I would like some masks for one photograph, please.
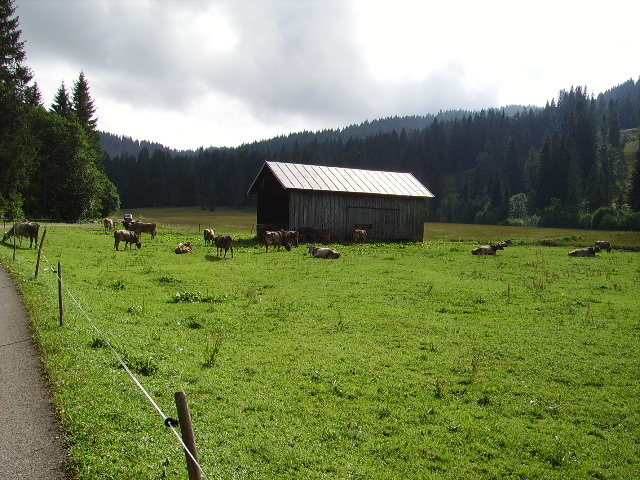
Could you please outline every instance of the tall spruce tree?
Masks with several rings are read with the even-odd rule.
[[[77,80],[74,84],[73,91],[73,108],[77,118],[81,125],[89,132],[95,132],[97,127],[97,119],[94,118],[95,110],[93,99],[91,98],[89,86],[84,73],[81,71]]]
[[[69,120],[73,120],[73,106],[70,99],[69,93],[63,81],[57,91],[51,106],[51,111]]]
[[[0,214],[5,209],[5,205],[15,203],[15,199],[19,199],[21,189],[28,184],[28,176],[32,155],[32,149],[25,121],[26,112],[28,108],[25,99],[27,85],[32,78],[31,70],[22,64],[26,57],[24,49],[24,42],[20,40],[19,19],[15,14],[15,8],[12,0],[0,0]]]

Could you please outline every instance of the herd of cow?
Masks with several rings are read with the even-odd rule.
[[[258,226],[258,233],[264,240],[266,253],[272,246],[272,250],[284,247],[288,252],[293,247],[297,247],[301,240],[330,242],[330,230],[314,227],[307,227],[292,231],[284,230],[267,230],[262,226]],[[157,234],[157,224],[125,220],[123,224],[125,230],[114,230],[115,249],[119,250],[120,243],[125,243],[125,249],[135,244],[140,249],[142,245],[141,240],[142,233],[149,233],[154,239]],[[22,238],[30,238],[30,248],[38,245],[38,236],[40,225],[35,222],[24,221],[15,224],[3,235],[3,242],[7,242],[9,238],[16,237],[22,246]],[[214,229],[204,229],[204,240],[205,246],[211,246],[215,243],[218,257],[224,250],[224,258],[229,250],[233,256],[233,240],[231,236],[225,235],[217,235]],[[595,246],[576,249],[568,253],[569,256],[582,257],[595,257],[596,253],[605,250],[611,253],[612,247],[610,241],[596,241]],[[480,246],[472,250],[472,255],[496,255],[497,251],[512,245],[512,240],[510,239],[498,243]],[[315,258],[335,259],[340,257],[340,253],[334,249],[318,247],[314,244],[309,243],[307,247],[311,256]],[[367,237],[367,229],[371,225],[357,225],[351,233],[351,237],[354,242],[360,241],[364,242]],[[175,250],[176,254],[193,252],[191,241],[180,244]],[[111,231],[115,229],[115,220],[104,218],[104,225],[105,231]]]
[[[259,227],[258,231],[264,242],[266,253],[270,247],[274,250],[283,247],[289,252],[294,247],[299,246],[301,239],[317,241],[329,242],[331,237],[330,230],[314,227],[307,227],[297,230],[267,230]],[[142,245],[141,240],[142,233],[150,233],[154,239],[157,233],[157,223],[145,223],[126,219],[123,223],[125,230],[114,230],[115,249],[119,250],[120,243],[125,243],[125,248],[135,245],[140,249]],[[223,253],[224,258],[230,250],[233,259],[233,240],[231,236],[225,235],[218,235],[214,229],[204,229],[203,236],[205,246],[216,245],[218,257]],[[334,249],[318,247],[314,244],[309,243],[307,247],[311,256],[315,258],[335,259],[340,257],[340,253]],[[367,230],[363,228],[354,228],[351,235],[354,242],[360,241],[364,242],[367,237]],[[175,250],[175,254],[193,253],[193,247],[191,242],[179,243]],[[111,231],[115,229],[115,220],[104,218],[104,225],[105,231]],[[356,225],[356,227],[367,227],[367,225]]]
[[[576,249],[568,253],[569,256],[582,257],[595,257],[597,252],[604,250],[610,253],[612,250],[611,242],[607,241],[595,241],[595,247],[588,247]],[[494,244],[486,245],[475,248],[470,252],[474,255],[496,255],[498,250],[504,250],[504,248],[512,245],[512,240],[510,239]]]

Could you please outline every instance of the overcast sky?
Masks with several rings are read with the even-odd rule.
[[[581,85],[594,95],[640,75],[637,59],[638,0],[612,0],[606,3],[565,0],[526,2],[517,1],[343,0],[15,0],[27,56],[25,65],[31,68],[48,108],[62,82],[71,89],[81,70],[86,75],[97,110],[98,129],[179,149],[215,146],[234,146],[299,131],[343,127],[382,117],[434,114],[441,110],[490,108],[514,104],[543,106],[562,90]]]

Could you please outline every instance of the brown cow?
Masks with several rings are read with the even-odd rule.
[[[363,229],[354,229],[351,234],[353,241],[356,242],[360,239],[363,243],[366,241],[367,235],[367,231]]]
[[[137,248],[141,248],[141,242],[135,232],[124,230],[116,230],[114,233],[115,246],[116,250],[119,250],[119,245],[121,242],[125,242],[125,251],[128,245],[131,251],[131,244],[136,244]]]
[[[600,250],[606,250],[609,254],[612,250],[612,247],[610,242],[608,241],[596,241],[595,244]]]
[[[21,247],[22,245],[22,241],[23,237],[28,237],[30,240],[30,246],[29,248],[33,247],[35,240],[35,247],[39,246],[38,245],[38,237],[39,229],[40,225],[37,223],[24,221],[26,222],[17,223],[13,225],[9,231],[4,234],[3,238],[3,242],[7,242],[9,238],[16,236],[19,241]]]
[[[113,231],[115,224],[113,219],[105,218],[103,220],[105,232],[109,231]]]
[[[222,249],[224,252],[224,257],[226,258],[227,251],[230,250],[231,252],[231,256],[233,259],[233,242],[231,236],[219,235],[215,240],[216,245],[217,249],[217,253],[218,257]]]
[[[486,245],[473,249],[471,253],[474,255],[495,255],[497,251],[498,250],[502,250],[505,248],[500,244],[494,244],[492,245]]]
[[[299,244],[299,232],[294,230],[292,231],[284,231],[284,238],[285,244],[289,244],[291,246],[297,247]]]
[[[204,232],[204,240],[205,246],[210,246],[211,244],[212,246],[215,241],[215,234],[216,234],[215,230],[211,229],[205,229]]]
[[[157,234],[157,223],[146,223],[138,221],[133,221],[135,222],[131,223],[128,229],[135,232],[139,238],[143,238],[141,236],[142,233],[150,233],[152,236],[152,238],[155,238]]]
[[[286,241],[286,236],[284,230],[277,231],[265,231],[263,235],[264,240],[266,248],[266,253],[270,244],[273,250],[276,245],[279,251],[281,246],[284,246],[287,251],[291,251],[291,244]]]

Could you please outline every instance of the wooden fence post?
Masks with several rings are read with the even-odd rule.
[[[16,249],[17,251],[16,240],[17,237],[16,232],[16,223],[14,223],[13,228],[14,235],[13,236],[13,261],[15,261],[16,257]]]
[[[59,323],[60,327],[64,327],[64,312],[63,291],[62,268],[62,262],[58,262],[58,271],[57,273],[58,277],[59,295]]]
[[[175,393],[175,399],[183,441],[191,454],[191,457],[188,452],[185,452],[187,463],[187,468],[189,476],[189,480],[202,480],[201,470],[193,460],[199,463],[198,455],[193,432],[191,419],[185,392],[181,391]]]
[[[41,259],[41,254],[45,237],[47,231],[48,230],[44,229],[41,239],[39,248],[38,253],[36,267],[35,274],[35,278],[38,278],[39,268],[40,263]]]

